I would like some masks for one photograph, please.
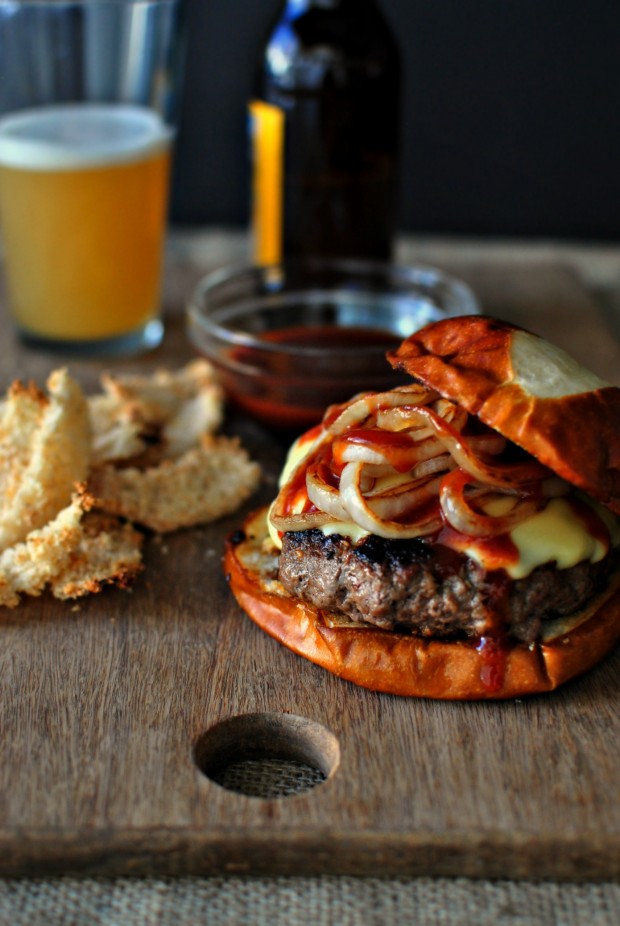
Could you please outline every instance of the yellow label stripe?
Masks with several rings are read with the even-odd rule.
[[[252,101],[249,106],[252,123],[253,168],[253,188],[252,227],[254,247],[254,261],[259,264],[278,263],[282,257],[283,191],[284,127],[284,112],[279,107],[259,101]]]

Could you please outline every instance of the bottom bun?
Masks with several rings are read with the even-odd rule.
[[[620,591],[617,582],[572,618],[549,623],[544,638],[536,643],[499,646],[491,639],[476,641],[451,641],[423,638],[370,627],[338,625],[330,627],[329,615],[290,595],[277,580],[277,556],[267,543],[267,512],[265,508],[249,516],[242,529],[227,541],[224,566],[232,591],[241,607],[257,625],[291,650],[338,676],[368,689],[399,695],[458,700],[509,698],[549,691],[591,668],[610,652],[620,639]]]

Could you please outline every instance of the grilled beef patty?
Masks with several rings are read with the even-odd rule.
[[[284,535],[279,568],[279,580],[290,593],[323,610],[343,615],[356,622],[371,624],[383,629],[413,632],[418,635],[439,638],[477,637],[500,630],[523,642],[532,642],[540,635],[541,621],[569,615],[581,609],[605,584],[616,563],[616,556],[610,555],[597,563],[584,562],[559,572],[552,563],[539,567],[526,578],[512,581],[503,570],[488,572],[473,561],[445,547],[418,540],[389,540],[370,536],[356,544],[339,535],[326,536],[319,530],[288,532]]]

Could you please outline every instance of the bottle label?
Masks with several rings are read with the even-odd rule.
[[[249,103],[250,130],[253,164],[252,187],[252,219],[253,257],[255,262],[262,265],[280,262],[282,258],[283,216],[284,125],[285,119],[284,112],[280,107],[260,101],[254,100]]]

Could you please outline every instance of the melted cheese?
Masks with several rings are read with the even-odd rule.
[[[292,475],[298,465],[320,442],[324,434],[322,429],[318,428],[310,431],[298,438],[291,446],[288,452],[279,480],[279,487],[282,488]]]
[[[278,483],[280,489],[287,483],[300,463],[319,443],[324,433],[321,428],[316,428],[304,434],[293,443],[288,452]],[[267,520],[269,535],[276,548],[281,549],[281,540],[278,532],[273,526],[269,515]],[[293,514],[302,510],[302,505],[292,505]],[[363,534],[356,538],[351,534],[341,532],[345,536],[349,536],[353,539],[362,539]],[[331,533],[336,533],[335,524]],[[356,528],[355,524],[351,524],[351,528]]]
[[[510,532],[509,536],[518,553],[518,558],[504,562],[503,567],[514,580],[528,576],[536,567],[554,562],[559,570],[570,568],[583,561],[596,562],[603,558],[610,546],[591,534],[586,523],[576,515],[568,502],[562,498],[551,499],[544,509],[520,524]],[[475,543],[466,549],[469,556],[487,569],[484,553],[477,549]]]

